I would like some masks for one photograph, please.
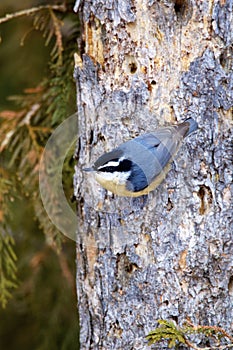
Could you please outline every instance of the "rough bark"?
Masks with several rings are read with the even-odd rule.
[[[232,327],[233,311],[233,296],[232,185],[232,148],[233,64],[232,54],[233,34],[232,1],[162,0],[110,1],[90,0],[78,2],[83,28],[83,37],[80,46],[80,56],[76,56],[75,78],[77,82],[79,125],[79,142],[77,153],[79,160],[75,176],[75,191],[77,199],[79,226],[77,238],[77,284],[81,334],[81,349],[149,349],[144,336],[157,325],[156,319],[174,319],[180,326],[187,317],[197,324],[222,326],[228,331]],[[105,192],[88,173],[83,173],[82,167],[90,166],[103,153],[136,135],[151,131],[159,125],[165,125],[182,120],[191,115],[199,124],[199,132],[189,137],[177,156],[173,168],[160,186],[148,196],[147,202],[142,205],[139,199],[121,198]],[[167,348],[158,344],[155,349]]]

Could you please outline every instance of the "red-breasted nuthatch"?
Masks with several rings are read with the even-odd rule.
[[[118,147],[98,158],[93,167],[84,169],[87,171],[94,171],[96,180],[106,189],[120,196],[126,196],[135,197],[147,194],[158,186],[162,181],[170,169],[170,164],[179,149],[184,138],[189,135],[198,128],[197,123],[192,118],[188,118],[182,124],[159,128],[152,133],[148,133],[135,138],[122,144]]]

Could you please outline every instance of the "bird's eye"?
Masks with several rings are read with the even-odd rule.
[[[100,167],[99,166],[98,171],[112,173],[115,171],[116,171],[116,167],[112,166],[102,166],[104,167]]]

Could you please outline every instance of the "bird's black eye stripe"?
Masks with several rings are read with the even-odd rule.
[[[114,173],[112,172],[127,172],[131,170],[132,166],[132,162],[130,160],[124,159],[122,160],[121,160],[119,164],[115,166],[109,166],[99,167],[101,168],[97,170],[99,171],[104,172]],[[114,159],[110,161],[112,162],[120,160],[118,159]],[[107,166],[107,163],[106,164]]]
[[[107,166],[99,169],[98,170],[98,171],[112,173],[115,171],[118,171],[116,169],[118,168],[114,166]]]

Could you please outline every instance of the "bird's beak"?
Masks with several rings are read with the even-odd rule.
[[[88,168],[83,168],[82,170],[87,172],[91,172],[94,171],[94,168],[92,167]]]

